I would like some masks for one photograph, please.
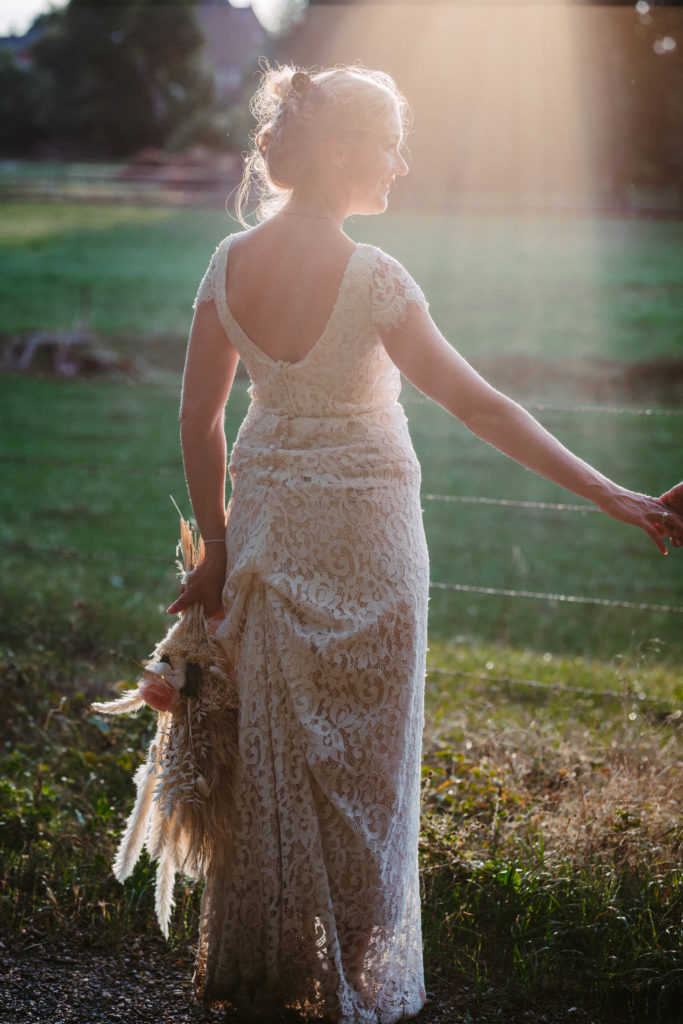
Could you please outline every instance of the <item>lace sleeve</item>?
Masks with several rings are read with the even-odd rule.
[[[387,331],[400,325],[407,315],[409,304],[413,304],[426,311],[428,304],[423,291],[401,264],[393,258],[380,251],[373,265],[371,280],[371,305],[373,322],[379,331]]]
[[[215,299],[216,291],[218,284],[218,275],[220,261],[219,256],[221,249],[223,243],[220,243],[213,254],[208,267],[199,285],[197,293],[193,303],[193,309],[196,310],[200,303],[213,300]]]

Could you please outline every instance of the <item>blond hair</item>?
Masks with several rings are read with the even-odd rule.
[[[256,218],[262,221],[281,208],[293,189],[302,183],[309,170],[314,149],[320,138],[349,137],[353,132],[377,129],[394,110],[398,113],[403,130],[408,129],[409,108],[406,100],[388,74],[358,66],[340,66],[316,72],[308,72],[291,65],[271,67],[265,62],[259,86],[249,105],[256,122],[235,203],[237,218],[245,227],[244,211],[253,190],[257,197]]]

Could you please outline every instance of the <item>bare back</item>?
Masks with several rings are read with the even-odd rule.
[[[276,216],[234,240],[231,246],[226,277],[227,302],[234,317],[253,343],[273,359],[294,363],[305,357],[323,333],[334,307],[349,259],[355,248],[354,243],[330,221],[314,218]]]

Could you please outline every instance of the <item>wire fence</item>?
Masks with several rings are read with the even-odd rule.
[[[448,582],[430,581],[430,589],[490,596],[498,596],[515,599],[530,599],[553,603],[558,602],[663,613],[683,614],[683,606],[637,602],[568,594],[537,592],[503,588],[497,588]],[[111,562],[121,565],[129,563],[168,564],[168,559],[157,556],[122,555],[112,551],[92,551],[31,544],[13,541],[8,538],[5,542],[5,550],[16,553],[35,556],[49,555],[56,558]]]
[[[500,596],[518,599],[522,598],[550,602],[561,602],[606,607],[679,614],[683,614],[683,607],[679,606],[608,599],[591,596],[584,596],[527,591],[511,589],[486,587],[473,585],[430,581],[430,588],[433,589],[490,596]]]
[[[424,493],[421,498],[426,501],[480,505],[486,505],[510,508],[532,509],[558,511],[581,512],[597,512],[601,511],[595,506],[587,504],[552,503],[526,500],[491,498],[476,496],[447,495]]]
[[[571,686],[563,683],[549,683],[537,680],[507,676],[438,668],[433,666],[427,666],[427,676],[454,678],[461,678],[489,684],[532,689],[543,692],[568,694],[585,698],[611,700],[626,703],[638,703],[649,706],[660,706],[673,711],[673,706],[670,701],[631,690],[621,692],[608,689],[597,690],[586,687]]]
[[[603,598],[590,595],[581,595],[500,588],[453,582],[430,580],[430,588],[436,590],[520,599],[588,605],[672,614],[683,614],[683,606]],[[31,556],[50,556],[63,559],[81,559],[85,561],[107,561],[119,564],[134,563],[167,564],[167,559],[153,556],[139,556],[110,551],[92,551],[26,543],[9,538],[5,539],[6,550]],[[59,459],[37,458],[14,456],[0,456],[0,463],[57,466],[62,469],[130,475],[177,477],[183,473],[180,468],[154,466],[136,467],[111,464],[106,465]],[[586,513],[600,512],[596,507],[586,504],[556,503],[456,495],[423,494],[423,501],[458,503],[559,512]]]
[[[590,595],[554,593],[482,586],[451,581],[430,580],[431,590],[517,600],[530,600],[553,604],[560,603],[652,612],[670,615],[683,615],[683,606],[607,598]],[[129,564],[145,564],[170,567],[166,557],[101,550],[96,551],[27,543],[12,537],[4,537],[5,552],[32,558],[48,558],[96,563],[109,563],[119,566]],[[80,472],[182,479],[183,473],[181,465],[135,465],[91,462],[51,457],[1,454],[0,464],[54,467],[74,473]],[[670,707],[669,702],[637,694],[569,686],[563,683],[548,683],[537,680],[445,669],[427,665],[427,675],[468,679],[512,687],[519,687],[595,698],[634,701]],[[425,493],[421,496],[425,502],[450,503],[530,510],[536,512],[582,514],[599,512],[596,507],[587,503],[550,502],[449,494]],[[683,410],[603,406],[561,406],[537,403],[526,406],[537,411],[618,416],[659,417],[683,417]],[[409,398],[409,402],[428,401],[420,395]]]
[[[683,409],[660,407],[646,407],[603,405],[587,405],[546,403],[530,401],[524,401],[523,405],[528,411],[538,412],[565,413],[587,415],[592,414],[614,416],[630,416],[652,418],[683,418]],[[402,396],[402,405],[428,405],[432,404],[430,399],[413,389],[407,396]]]
[[[678,418],[683,417],[683,409],[659,408],[643,408],[623,406],[559,405],[529,402],[524,404],[527,409],[537,412],[551,412],[581,414],[591,414],[621,416]]]
[[[453,582],[431,580],[430,589],[475,594],[481,596],[565,603],[637,610],[679,615],[683,613],[683,607],[669,604],[629,601],[591,596],[500,588]],[[59,458],[16,455],[0,455],[0,463],[4,464],[49,466],[76,471],[179,478],[182,474],[181,466],[102,464]],[[465,504],[550,512],[575,513],[596,513],[600,510],[588,503],[548,502],[447,494],[423,493],[422,498],[425,502]],[[31,556],[46,555],[66,559],[79,558],[98,561],[162,563],[164,559],[147,556],[122,555],[115,552],[73,550],[49,546],[28,544],[9,540],[8,547],[13,551]],[[551,411],[565,413],[649,417],[683,417],[683,409],[647,408],[616,406],[555,405],[546,403],[528,403],[527,408],[537,411]],[[430,401],[416,391],[407,397],[408,403],[425,403]]]

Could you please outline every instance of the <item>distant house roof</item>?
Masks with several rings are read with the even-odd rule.
[[[44,35],[47,29],[46,19],[42,19],[31,26],[23,36],[11,35],[4,37],[0,37],[0,48],[4,49],[8,49],[12,51],[16,60],[19,65],[29,66],[31,62],[30,48],[35,43]]]
[[[225,0],[204,0],[195,7],[195,15],[205,38],[205,57],[215,70],[215,86],[218,96],[224,99],[235,99],[240,90],[244,75],[253,69],[259,58],[266,50],[269,38],[251,7],[234,8]]]

